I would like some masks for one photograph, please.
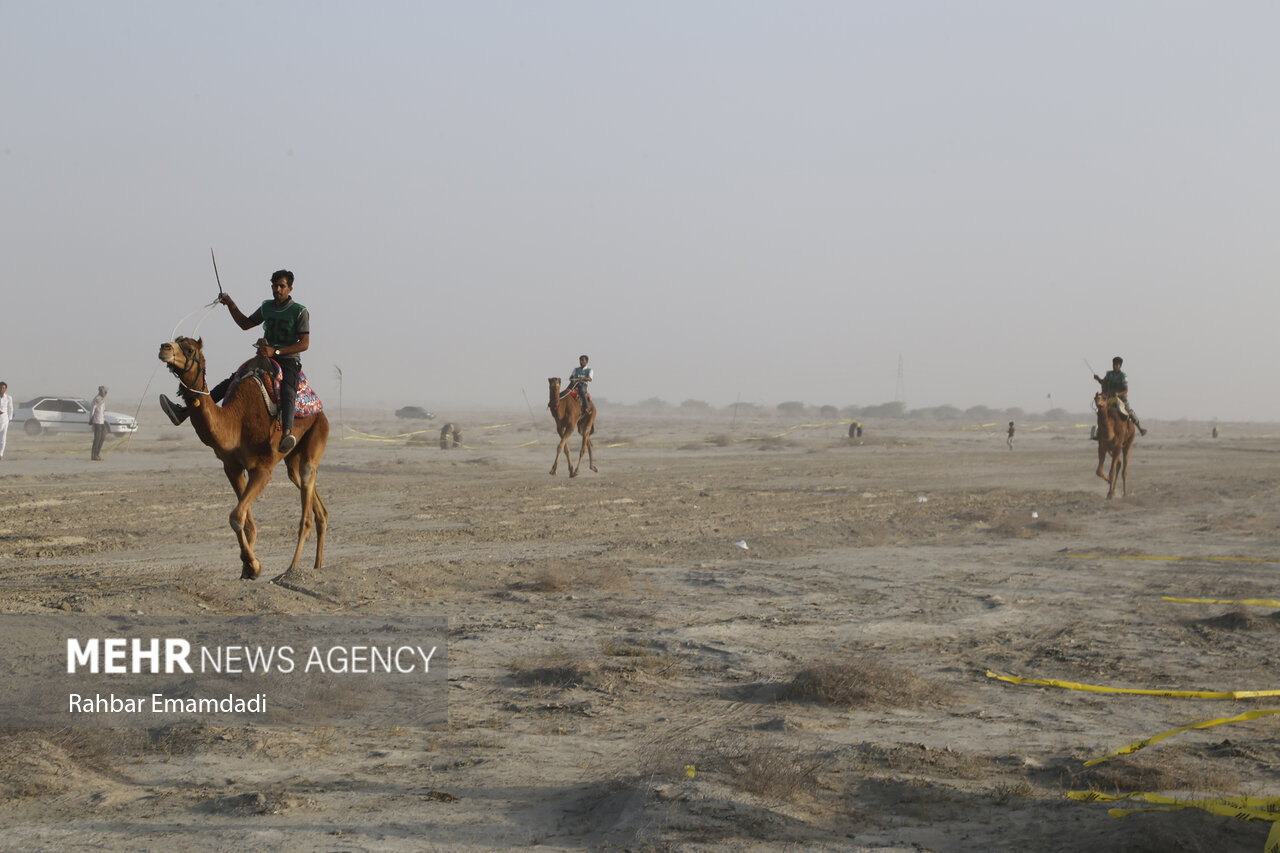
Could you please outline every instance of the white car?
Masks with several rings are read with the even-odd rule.
[[[21,423],[26,433],[33,436],[44,434],[67,433],[92,433],[92,427],[89,421],[91,405],[86,399],[65,397],[37,397],[20,404],[14,413],[12,420],[15,424]],[[104,416],[110,434],[115,435],[131,434],[137,431],[138,425],[135,417],[108,411]]]

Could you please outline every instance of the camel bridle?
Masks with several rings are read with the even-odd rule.
[[[205,379],[206,372],[204,358],[193,355],[196,349],[193,345],[189,351],[185,345],[190,342],[190,338],[180,337],[174,341],[182,353],[187,363],[181,372],[174,371],[179,383],[180,387],[195,394],[210,396],[210,392],[199,387],[206,384]],[[194,367],[196,372],[192,379],[188,380],[183,376]],[[172,371],[173,363],[169,364]]]

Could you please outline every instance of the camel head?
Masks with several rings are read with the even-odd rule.
[[[197,390],[203,390],[205,362],[202,350],[203,343],[202,339],[195,339],[179,336],[172,342],[165,342],[160,345],[158,357],[185,386]]]

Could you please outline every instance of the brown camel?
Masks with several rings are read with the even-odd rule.
[[[590,437],[594,430],[594,424],[597,408],[593,403],[585,416],[582,411],[582,401],[571,394],[560,395],[560,379],[552,376],[549,380],[549,408],[556,422],[557,431],[560,437],[554,462],[549,474],[554,476],[557,472],[560,455],[563,451],[569,470],[570,478],[576,477],[580,471],[583,452],[587,453],[590,470],[599,473],[593,461],[593,445]],[[571,457],[568,445],[575,428],[583,436],[576,469]]]
[[[1127,496],[1127,467],[1129,454],[1135,439],[1136,431],[1133,421],[1123,417],[1117,398],[1100,392],[1095,395],[1094,405],[1098,421],[1096,430],[1099,463],[1096,474],[1109,483],[1108,500],[1114,497],[1117,476],[1121,483],[1123,496]],[[1109,475],[1102,472],[1109,453],[1111,462]]]
[[[159,357],[179,379],[182,397],[190,410],[190,420],[202,442],[213,448],[239,501],[229,517],[241,550],[242,579],[257,579],[262,567],[253,550],[257,531],[250,507],[269,483],[275,466],[284,457],[290,480],[300,489],[302,513],[295,552],[289,570],[297,569],[304,543],[314,523],[317,539],[315,568],[321,568],[327,524],[327,511],[316,489],[317,469],[326,447],[330,427],[325,413],[294,420],[295,447],[286,455],[277,451],[281,428],[268,413],[259,382],[246,380],[238,383],[220,407],[208,399],[203,341],[179,336],[175,341],[160,344]]]

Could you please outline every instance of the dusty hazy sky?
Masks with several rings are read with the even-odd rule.
[[[253,333],[238,330],[223,310],[190,314],[218,293],[208,252],[215,247],[224,288],[246,309],[268,296],[268,273],[283,266],[297,273],[295,297],[313,310],[313,343],[303,365],[326,399],[336,398],[340,364],[347,405],[504,405],[542,404],[549,375],[567,375],[580,352],[591,353],[598,396],[625,403],[648,399],[868,405],[895,399],[900,356],[908,408],[975,405],[1083,411],[1094,386],[1088,371],[1124,354],[1138,411],[1148,418],[1280,419],[1275,383],[1277,224],[1280,220],[1279,5],[1269,2],[712,2],[50,2],[0,0],[0,277],[0,373],[18,398],[111,386],[117,398],[173,391],[167,372],[153,374],[159,342],[200,328],[216,375],[249,356]]]

